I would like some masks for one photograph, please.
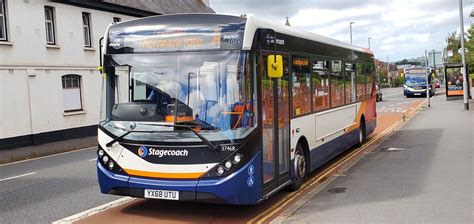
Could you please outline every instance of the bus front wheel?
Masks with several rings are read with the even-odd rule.
[[[291,191],[295,191],[299,189],[302,185],[303,184],[306,177],[307,169],[307,163],[306,159],[302,145],[299,142],[296,147],[295,157],[294,161],[294,165],[295,175],[293,183],[289,186]]]

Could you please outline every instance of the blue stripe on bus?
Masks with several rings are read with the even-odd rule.
[[[109,171],[105,169],[99,161],[97,161],[97,172],[99,184],[101,192],[102,193],[107,194],[114,188],[128,188],[128,183],[129,177],[127,176],[114,174]]]

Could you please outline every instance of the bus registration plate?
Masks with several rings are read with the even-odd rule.
[[[144,197],[147,198],[157,199],[174,200],[179,200],[179,191],[158,190],[152,189],[145,189],[144,193]]]
[[[413,95],[417,95],[418,96],[422,94],[420,93],[416,93]]]

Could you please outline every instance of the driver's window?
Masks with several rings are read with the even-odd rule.
[[[133,78],[129,81],[132,85],[132,101],[144,100],[148,97],[150,90],[147,91],[147,85],[139,80]]]

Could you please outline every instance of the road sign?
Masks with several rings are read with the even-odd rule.
[[[447,54],[448,57],[452,57],[453,55],[453,50],[449,50],[448,49]]]
[[[462,54],[462,48],[459,48],[458,51],[459,54]],[[468,53],[468,49],[466,47],[465,49],[466,53]]]

